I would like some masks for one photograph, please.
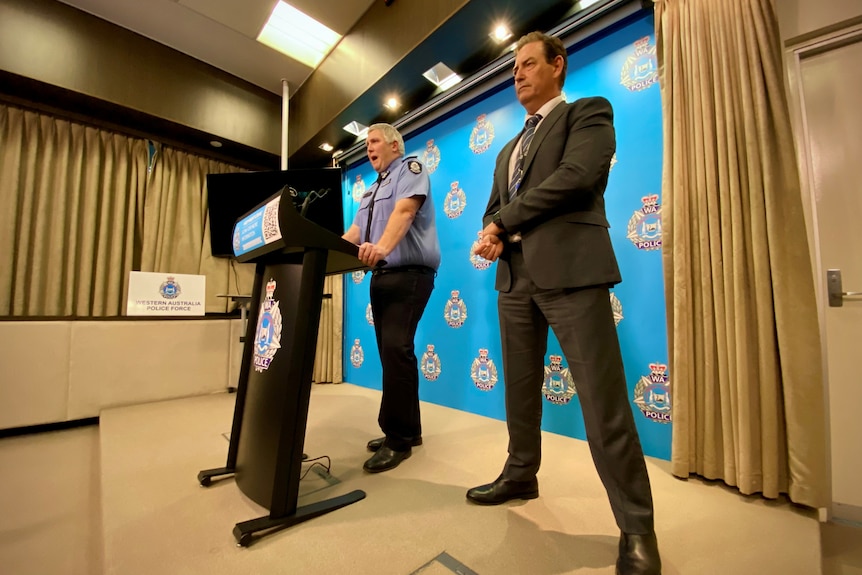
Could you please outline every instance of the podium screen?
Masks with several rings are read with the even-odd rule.
[[[343,235],[343,220],[341,191],[342,175],[340,168],[322,168],[318,169],[293,169],[289,170],[217,174],[207,174],[208,206],[212,255],[216,257],[233,257],[232,235],[234,226],[239,219],[268,198],[284,189],[282,201],[292,200],[298,212],[306,205],[305,218],[338,235]]]

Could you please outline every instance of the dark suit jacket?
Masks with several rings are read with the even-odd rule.
[[[484,225],[489,224],[495,212],[500,211],[501,220],[508,234],[520,232],[525,263],[533,282],[540,288],[548,289],[611,285],[622,281],[610,239],[603,195],[607,184],[610,162],[615,150],[612,107],[605,98],[583,98],[571,104],[561,103],[540,123],[525,159],[524,176],[517,196],[510,203],[508,197],[508,164],[518,137],[505,145],[497,159],[491,195],[484,217]],[[509,291],[511,284],[508,244],[498,262],[495,288],[500,291]]]

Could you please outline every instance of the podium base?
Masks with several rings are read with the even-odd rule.
[[[201,486],[208,487],[211,483],[213,478],[225,475],[235,474],[235,469],[228,467],[222,467],[220,468],[216,468],[203,470],[198,473],[197,478]]]
[[[367,494],[361,490],[356,490],[345,495],[307,505],[296,509],[295,513],[281,517],[266,516],[236,524],[232,531],[239,547],[247,547],[252,543],[254,534],[263,531],[275,531],[292,526],[325,514],[364,499]]]

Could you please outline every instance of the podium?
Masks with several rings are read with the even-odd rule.
[[[235,524],[233,533],[239,546],[248,546],[256,533],[289,527],[361,500],[366,494],[360,490],[302,507],[297,506],[301,468],[325,275],[344,273],[367,268],[357,257],[358,247],[342,239],[339,234],[316,223],[303,215],[313,201],[316,212],[331,220],[331,212],[336,209],[341,220],[340,176],[337,187],[322,194],[313,190],[303,196],[287,185],[238,219],[233,231],[233,250],[238,261],[256,263],[255,278],[249,310],[227,461],[224,467],[199,471],[198,479],[201,486],[209,486],[215,477],[233,474],[237,485],[245,495],[270,511],[269,515]]]

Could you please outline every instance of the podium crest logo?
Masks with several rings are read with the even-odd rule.
[[[470,261],[474,268],[481,270],[486,270],[491,266],[492,262],[474,253],[479,246],[482,235],[482,230],[477,233],[479,239],[473,242],[470,248]]]
[[[623,318],[623,310],[621,302],[615,294],[614,292],[610,292],[610,300],[615,326],[619,325]]]
[[[657,423],[667,424],[672,421],[672,410],[670,392],[670,384],[667,374],[667,365],[659,363],[649,363],[650,373],[641,377],[635,387],[634,394],[634,402],[646,418]]]
[[[621,70],[620,83],[632,92],[641,91],[647,89],[658,82],[658,69],[656,53],[656,46],[650,42],[650,36],[637,40],[634,44],[634,49],[627,58]]]
[[[234,229],[232,245],[233,249],[235,255],[240,251],[241,247],[241,236],[238,227]]]
[[[365,315],[366,320],[368,324],[373,326],[374,324],[373,312],[371,303],[368,303],[366,308]]]
[[[364,353],[362,348],[360,344],[360,339],[354,339],[354,343],[350,351],[350,363],[356,368],[360,368],[364,361]]]
[[[466,206],[466,196],[463,190],[458,187],[459,181],[451,182],[450,190],[447,194],[444,201],[444,211],[449,218],[452,219],[459,217],[463,212]]]
[[[439,356],[435,352],[435,346],[432,344],[428,344],[426,350],[421,359],[420,368],[421,371],[426,380],[433,381],[437,380],[441,372],[441,362]]]
[[[162,297],[169,300],[176,299],[182,292],[180,285],[175,280],[174,276],[167,276],[166,281],[161,284],[159,290]]]
[[[569,403],[574,395],[577,393],[575,385],[569,369],[562,367],[562,356],[556,355],[549,355],[550,364],[544,367],[544,378],[542,392],[545,398],[554,405],[564,405]]]
[[[486,114],[482,114],[477,117],[477,123],[474,127],[471,133],[469,147],[476,154],[480,154],[486,152],[490,147],[494,137],[494,126],[487,118]]]
[[[460,290],[453,290],[451,293],[451,297],[447,302],[444,309],[444,317],[448,325],[453,328],[460,328],[465,322],[467,318],[467,310],[466,305],[462,299],[460,299]]]
[[[427,169],[429,174],[433,173],[439,165],[441,157],[439,148],[434,143],[434,139],[429,139],[426,144],[426,148],[419,157]]]
[[[356,179],[352,187],[352,196],[355,202],[361,201],[366,189],[364,182],[361,175],[357,174]]]
[[[471,367],[471,378],[477,388],[483,391],[489,391],[494,388],[498,380],[498,371],[493,361],[488,356],[488,349],[480,348],[478,357],[474,358]]]
[[[644,207],[635,211],[629,221],[627,229],[627,237],[638,249],[646,251],[657,250],[661,248],[662,225],[661,220],[661,207],[658,202],[659,197],[656,193],[641,198]]]
[[[365,276],[365,272],[360,270],[352,272],[351,277],[354,284],[361,284]]]
[[[282,317],[278,301],[274,300],[274,293],[278,283],[274,279],[270,279],[265,286],[266,295],[260,306],[254,343],[253,364],[255,371],[262,372],[268,369],[274,357],[280,348],[280,342],[282,330]]]

